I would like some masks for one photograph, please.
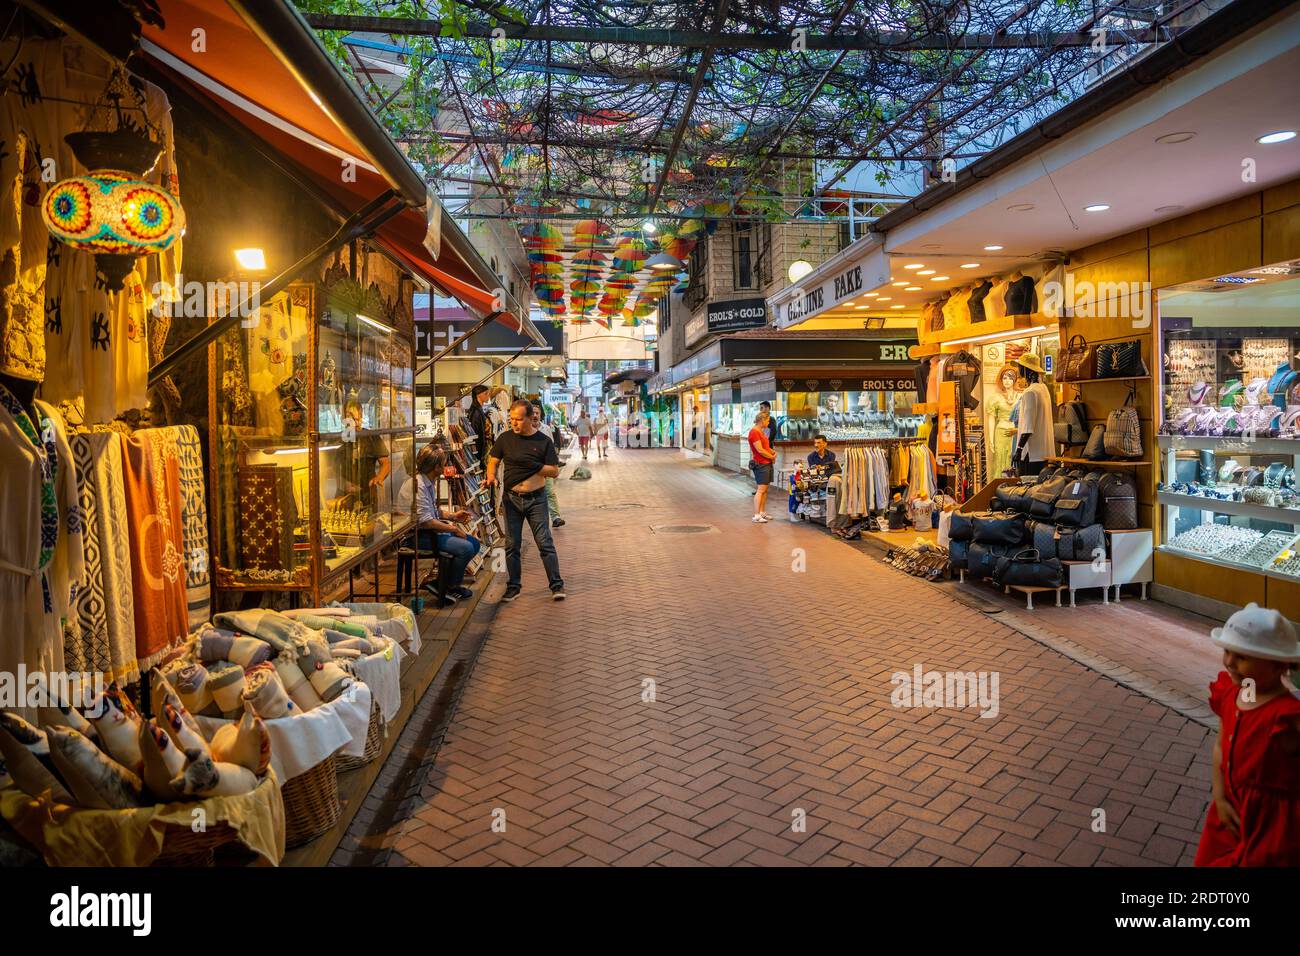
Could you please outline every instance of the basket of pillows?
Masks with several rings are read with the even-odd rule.
[[[12,712],[0,712],[0,750],[15,786],[0,793],[0,813],[54,865],[211,865],[215,848],[237,840],[275,864],[283,857],[285,830],[284,805],[270,765],[271,743],[264,723],[247,705],[237,720],[208,737],[162,673],[154,668],[149,675],[150,708],[156,716],[145,720],[115,683],[89,703],[84,713],[72,707],[39,708],[39,726]]]

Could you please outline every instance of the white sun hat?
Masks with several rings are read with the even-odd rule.
[[[1214,628],[1211,633],[1211,638],[1214,643],[1243,656],[1285,662],[1300,662],[1300,642],[1291,623],[1277,610],[1262,608],[1252,602],[1232,615],[1223,626]]]

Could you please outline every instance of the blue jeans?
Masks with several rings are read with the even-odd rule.
[[[464,539],[446,532],[435,532],[429,529],[420,529],[418,533],[418,543],[421,551],[436,551],[452,558],[447,585],[448,590],[461,586],[467,566],[480,549],[480,542],[471,535]]]
[[[564,588],[564,583],[559,570],[558,555],[551,536],[546,493],[544,487],[533,492],[521,493],[506,490],[504,505],[507,535],[507,547],[506,558],[508,578],[508,587],[521,587],[521,561],[520,554],[523,524],[526,519],[530,527],[548,577],[549,586],[552,591]]]

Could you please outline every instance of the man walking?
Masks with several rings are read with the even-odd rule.
[[[521,551],[523,522],[528,522],[548,577],[549,586],[554,600],[565,600],[564,583],[559,570],[558,555],[551,536],[545,488],[546,479],[559,476],[558,454],[553,441],[534,427],[531,404],[522,398],[511,405],[509,413],[510,430],[498,437],[489,454],[485,486],[502,486],[507,530],[507,589],[501,601],[509,602],[517,598],[521,590]],[[498,483],[498,470],[504,462],[503,476]]]
[[[566,523],[560,515],[556,488],[557,478],[547,477],[545,483],[545,487],[552,528],[563,527]],[[533,423],[535,428],[554,442],[555,438],[552,427],[543,421],[543,411],[540,403],[534,402],[532,406]]]
[[[751,452],[750,468],[756,483],[753,523],[767,523],[772,519],[765,511],[769,487],[773,480],[776,455],[769,442],[767,429],[770,422],[770,415],[761,411],[755,417],[753,426],[748,433],[748,441]]]

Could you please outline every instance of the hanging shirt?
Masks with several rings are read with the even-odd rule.
[[[1017,460],[1027,460],[1031,462],[1041,462],[1055,454],[1054,423],[1054,405],[1051,394],[1042,382],[1034,382],[1023,394],[1014,412],[1017,423]],[[1022,448],[1021,443],[1023,436],[1028,436]]]

